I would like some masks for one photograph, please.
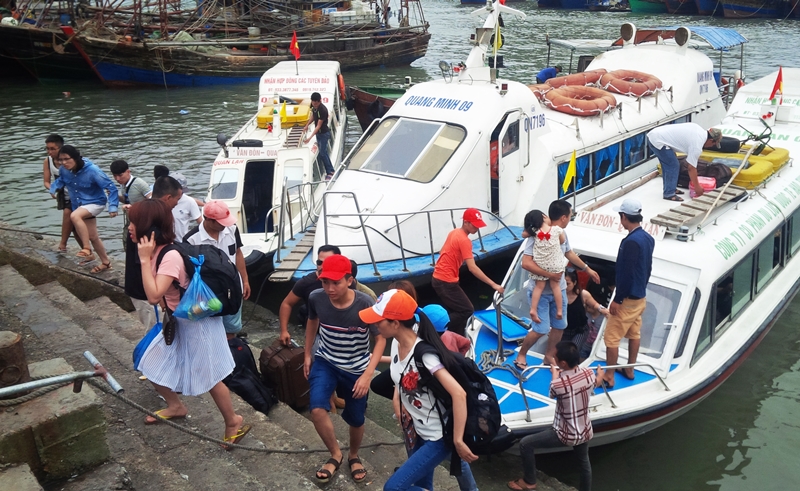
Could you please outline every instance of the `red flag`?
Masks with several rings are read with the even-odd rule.
[[[780,94],[781,98],[780,103],[782,104],[783,83],[782,78],[782,67],[779,67],[779,71],[773,88],[769,98],[771,100],[775,98],[776,94]]]
[[[296,31],[293,31],[293,35],[290,46],[290,51],[294,56],[297,61],[300,57],[301,53],[300,52],[299,45],[297,39]]]

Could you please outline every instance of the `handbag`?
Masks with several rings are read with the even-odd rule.
[[[66,205],[65,192],[64,188],[61,188],[56,191],[57,210],[63,210],[67,207]]]
[[[133,361],[134,369],[141,372],[139,365],[142,357],[152,342],[156,337],[158,333],[162,331],[162,324],[160,321],[153,325],[135,347],[133,353]],[[157,308],[154,306],[156,314],[158,313]]]
[[[172,315],[172,311],[168,307],[164,307],[164,318],[162,331],[165,343],[165,344],[169,346],[173,343],[176,331],[177,323],[177,319]],[[166,306],[166,298],[164,302]]]

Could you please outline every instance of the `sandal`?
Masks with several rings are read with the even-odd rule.
[[[91,249],[86,248],[82,248],[76,255],[76,257],[87,258],[94,256],[91,250]]]
[[[680,190],[681,189],[676,189],[675,194],[678,195],[683,195],[685,194],[684,191]]]
[[[154,412],[159,416],[160,420],[149,415],[145,418],[144,425],[152,425],[160,423],[162,419],[166,420],[175,419],[184,419],[187,415],[175,416],[168,416],[160,414],[167,409],[162,409]]]
[[[315,478],[321,483],[328,483],[338,470],[341,465],[342,460],[337,460],[331,457],[320,469],[316,471]],[[334,469],[332,472],[326,469],[324,469],[324,465],[333,465]]]
[[[364,467],[359,457],[347,460],[351,470],[351,477],[357,484],[365,480],[367,474],[367,470]],[[351,467],[355,464],[361,465],[361,469],[354,469]]]
[[[251,425],[242,425],[235,435],[228,437],[224,437],[222,441],[228,442],[233,444],[237,444],[248,434],[251,429]],[[232,451],[235,447],[227,446],[221,446],[227,451]]]
[[[521,478],[514,481],[507,482],[507,487],[512,490],[517,491],[527,491],[536,489],[536,484],[529,484],[523,479],[525,478]]]
[[[113,269],[110,262],[107,263],[102,263],[91,270],[92,275],[93,274],[97,274],[101,272],[106,271]]]
[[[514,367],[521,372],[528,368],[526,363],[524,364],[520,363],[515,360],[513,362]]]
[[[667,198],[663,198],[666,200],[676,202],[681,202],[685,201],[681,198],[677,195],[677,194]]]

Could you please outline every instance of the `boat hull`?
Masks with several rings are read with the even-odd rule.
[[[77,80],[97,80],[97,76],[73,43],[66,44],[68,37],[60,31],[29,27],[24,24],[20,26],[0,25],[0,53],[18,62],[27,74],[41,81],[64,79]]]
[[[629,0],[629,4],[632,12],[637,13],[667,13],[667,8],[663,1],[637,0]]]
[[[694,0],[665,0],[665,5],[668,13],[672,14],[681,15],[690,15],[698,13],[696,4]]]
[[[776,18],[785,16],[786,5],[791,8],[789,4],[783,2],[756,0],[737,0],[735,1],[727,0],[722,3],[723,12],[725,18],[740,19],[765,18]]]
[[[539,0],[538,4],[538,8],[550,8],[566,10],[588,10],[588,0]]]
[[[279,62],[294,59],[289,55],[253,55],[243,51],[236,54],[208,54],[181,48],[151,49],[141,44],[129,44],[92,38],[81,39],[81,44],[93,62],[103,82],[110,86],[151,85],[160,86],[200,86],[236,84],[257,82],[265,71]],[[382,44],[377,42],[366,48],[348,52],[346,40],[339,46],[330,45],[331,51],[325,52],[318,46],[318,53],[303,53],[302,60],[308,61],[338,59],[343,69],[355,69],[373,66],[408,64],[425,55],[430,36],[427,32],[394,39]]]
[[[717,0],[695,0],[697,11],[699,15],[718,16],[723,16],[723,8],[721,3]]]
[[[357,117],[362,130],[366,130],[373,120],[377,119],[383,116],[394,103],[406,91],[403,89],[396,89],[362,88],[351,86],[350,88],[353,105],[353,109]]]

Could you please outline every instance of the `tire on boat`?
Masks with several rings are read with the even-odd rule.
[[[552,78],[547,81],[547,85],[554,88],[566,86],[583,86],[595,84],[608,72],[604,69],[597,69],[573,74],[565,76]]]
[[[616,107],[617,101],[613,95],[601,89],[592,87],[578,86],[566,86],[553,89],[544,94],[543,101],[547,106],[557,111],[578,116],[591,116],[601,114]]]
[[[632,70],[616,70],[607,73],[601,77],[599,84],[602,88],[614,93],[636,97],[651,95],[663,86],[661,80],[654,76],[649,74]]]

